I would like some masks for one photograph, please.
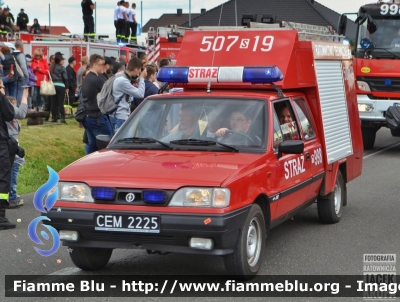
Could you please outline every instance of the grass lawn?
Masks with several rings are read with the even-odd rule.
[[[78,127],[78,123],[73,119],[67,119],[67,125],[63,124],[45,123],[45,125],[27,126],[27,119],[22,120],[21,131],[19,135],[19,140],[20,146],[24,148],[26,153],[24,166],[20,167],[20,171],[17,190],[18,194],[22,194],[36,191],[39,187],[47,181],[49,176],[47,166],[49,166],[58,172],[66,166],[85,155],[82,139],[84,129]]]

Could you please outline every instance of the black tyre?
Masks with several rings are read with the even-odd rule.
[[[231,254],[224,256],[225,269],[230,275],[234,275],[244,279],[250,279],[256,275],[260,268],[263,258],[265,247],[266,233],[264,215],[259,205],[253,204],[251,208],[235,248],[235,251]]]
[[[109,261],[113,250],[112,249],[96,248],[72,247],[72,251],[70,254],[71,259],[75,265],[79,268],[83,270],[92,271],[101,269],[105,267]]]
[[[338,171],[335,187],[334,186],[334,191],[329,194],[325,196],[319,196],[317,200],[318,215],[321,222],[328,224],[333,224],[339,222],[341,218],[343,206],[346,199],[346,185],[344,181],[343,177],[340,171]]]
[[[377,131],[376,128],[366,127],[362,127],[362,134],[364,146],[364,150],[369,150],[373,148],[375,142],[376,134]]]
[[[400,137],[400,129],[390,129],[391,133],[392,136],[396,137]]]

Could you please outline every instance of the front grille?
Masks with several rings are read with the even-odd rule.
[[[369,86],[372,92],[396,92],[400,93],[400,78],[386,77],[357,77],[357,81],[362,81],[366,82]],[[384,81],[389,80],[391,81],[391,85],[386,85]]]
[[[95,203],[110,204],[136,205],[143,205],[149,206],[147,205],[160,206],[166,206],[172,197],[175,192],[174,190],[163,190],[166,194],[165,198],[165,202],[161,203],[145,203],[143,200],[143,189],[131,189],[125,188],[121,189],[117,188],[114,200],[103,200],[95,199]],[[129,197],[127,198],[128,193]]]
[[[109,232],[105,232],[93,231],[87,236],[84,234],[81,235],[86,239],[90,240],[113,241],[118,241],[129,242],[133,244],[141,244],[145,243],[160,244],[174,244],[175,240],[173,236],[151,235],[141,235],[129,233]]]

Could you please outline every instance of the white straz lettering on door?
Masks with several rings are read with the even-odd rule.
[[[304,167],[304,157],[303,155],[299,157],[298,158],[287,161],[285,161],[284,166],[285,174],[285,178],[288,179],[290,178],[298,175],[305,172],[306,171]]]

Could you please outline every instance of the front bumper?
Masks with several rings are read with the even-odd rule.
[[[46,215],[52,221],[46,221],[46,224],[54,227],[57,231],[64,230],[78,231],[79,235],[78,241],[63,241],[63,246],[76,247],[117,248],[128,249],[139,248],[154,251],[217,255],[225,255],[233,252],[251,206],[246,207],[223,215],[211,215],[175,214],[157,213],[161,220],[161,228],[160,233],[156,234],[122,232],[116,231],[101,231],[95,230],[94,220],[95,214],[119,215],[154,215],[155,213],[116,211],[113,212],[97,210],[71,209],[63,209],[59,212],[55,209],[50,210]],[[204,250],[194,249],[189,246],[190,237],[212,238],[214,243],[213,250]]]
[[[400,100],[393,100],[375,99],[371,99],[366,95],[357,95],[358,104],[362,104],[371,105],[373,109],[369,112],[359,112],[361,121],[373,122],[379,124],[386,124],[386,120],[385,116],[387,109],[391,106],[398,103],[400,104]]]

